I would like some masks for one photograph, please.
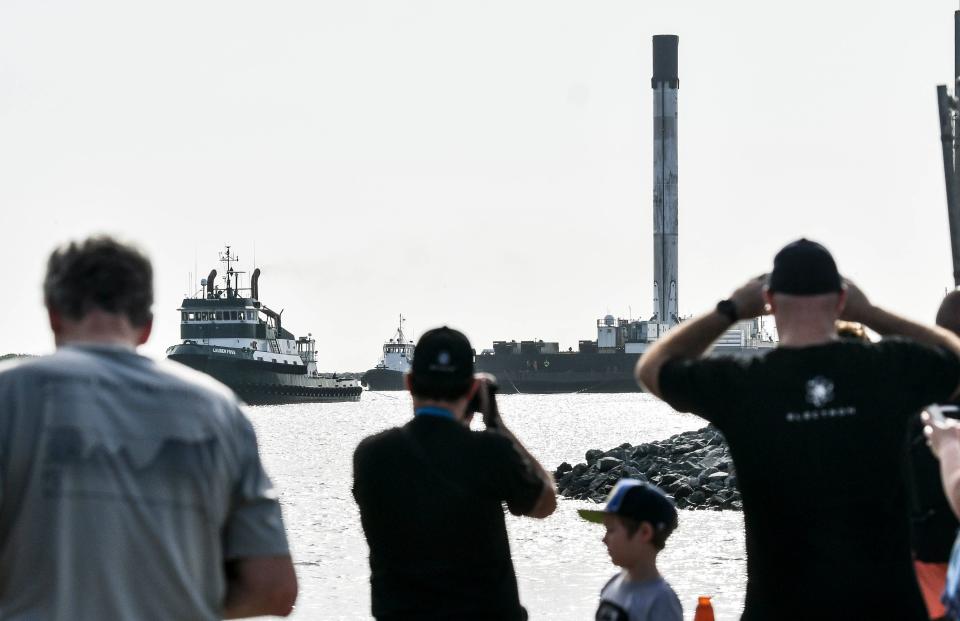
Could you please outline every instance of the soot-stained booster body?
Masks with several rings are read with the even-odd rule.
[[[653,74],[651,85],[653,89],[654,151],[653,229],[654,239],[654,312],[658,321],[672,326],[678,322],[678,177],[677,104],[679,83],[678,74],[678,35],[655,35],[653,39]]]

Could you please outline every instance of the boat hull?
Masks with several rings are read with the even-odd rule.
[[[476,371],[490,373],[496,376],[501,394],[521,393],[540,394],[571,393],[629,393],[644,392],[634,377],[634,370],[641,353],[611,352],[589,352],[480,354],[475,358]],[[723,348],[717,347],[708,355],[720,357],[746,357],[762,355],[770,348]]]
[[[501,394],[521,393],[540,394],[567,393],[622,393],[642,391],[633,376],[633,371],[640,354],[614,353],[594,353],[515,354],[480,355],[476,357],[475,366],[477,371],[490,373],[496,376]]]
[[[252,405],[323,402],[358,401],[362,393],[362,387],[346,381],[308,376],[300,369],[285,365],[254,359],[251,353],[236,349],[189,344],[171,346],[167,351],[168,358],[210,375],[230,388],[245,402]]]
[[[405,372],[382,368],[373,368],[364,373],[361,379],[362,384],[372,391],[401,391],[406,390],[404,379]]]

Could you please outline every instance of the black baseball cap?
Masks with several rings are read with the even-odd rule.
[[[578,510],[579,515],[585,520],[596,523],[602,523],[605,515],[617,515],[629,518],[639,522],[650,522],[657,531],[667,528],[673,530],[678,524],[678,515],[673,503],[665,493],[657,487],[636,479],[623,478],[611,490],[603,510]]]
[[[458,331],[445,326],[425,331],[416,344],[410,373],[419,382],[435,386],[452,386],[461,385],[472,381],[474,373],[473,350],[466,336]]]
[[[829,251],[822,244],[802,238],[785,246],[775,255],[773,268],[768,281],[769,292],[800,296],[809,296],[840,292],[843,286],[835,261]]]

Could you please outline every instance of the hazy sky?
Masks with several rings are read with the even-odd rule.
[[[373,365],[400,312],[414,333],[445,322],[465,330],[479,350],[499,338],[559,340],[564,348],[595,336],[595,320],[606,313],[649,317],[652,311],[652,146],[651,35],[679,34],[680,309],[684,315],[707,310],[742,280],[768,269],[775,250],[801,235],[822,241],[876,302],[912,317],[931,320],[944,289],[952,284],[935,88],[951,79],[954,2],[757,2],[518,1],[163,2],[7,0],[0,5],[0,261],[3,271],[0,352],[46,352],[52,348],[39,291],[45,257],[62,240],[102,231],[138,242],[150,253],[157,269],[156,329],[146,352],[157,356],[179,339],[178,307],[197,259],[201,276],[214,267],[219,247],[230,242],[248,266],[255,243],[263,301],[284,314],[286,328],[317,336],[323,370],[362,370]]]

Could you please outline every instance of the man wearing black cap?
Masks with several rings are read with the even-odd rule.
[[[900,318],[871,304],[858,288],[843,281],[829,252],[822,245],[803,239],[784,247],[775,258],[772,274],[748,282],[712,312],[678,326],[641,356],[636,373],[642,385],[678,410],[693,412],[712,422],[727,436],[744,504],[748,579],[743,619],[879,619],[922,620],[927,618],[912,566],[903,466],[904,434],[908,418],[928,403],[945,401],[960,392],[960,340],[950,332]],[[779,347],[763,357],[744,360],[702,357],[712,343],[736,321],[766,313],[773,312],[780,336]],[[883,336],[900,336],[873,343],[837,339],[834,325],[838,318],[859,322]]]
[[[407,424],[364,439],[355,451],[353,492],[360,509],[361,520],[370,549],[372,612],[377,619],[526,619],[526,612],[520,605],[502,509],[504,501],[512,514],[543,518],[555,511],[556,503],[553,479],[502,423],[487,379],[474,377],[473,350],[463,333],[445,327],[427,331],[419,340],[406,384],[412,395],[415,417]],[[474,412],[482,412],[486,431],[470,431],[469,426]]]

